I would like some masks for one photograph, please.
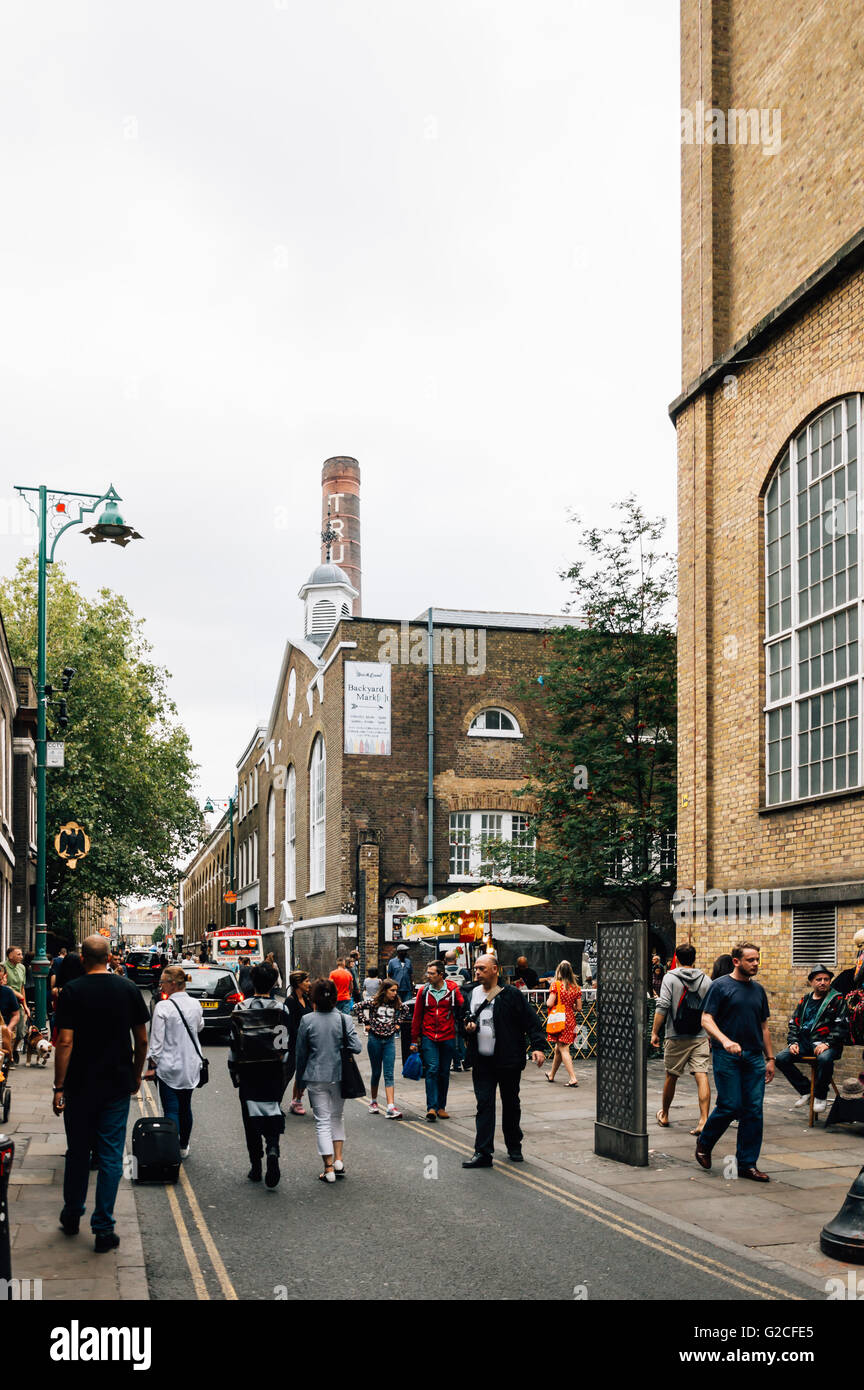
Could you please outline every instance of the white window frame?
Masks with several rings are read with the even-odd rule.
[[[307,897],[325,891],[326,879],[326,749],[323,736],[318,734],[313,744],[309,770],[309,888]]]
[[[289,902],[296,901],[296,770],[292,763],[288,769],[285,792],[285,900]]]
[[[481,867],[483,863],[482,842],[484,837],[504,840],[513,843],[514,821],[517,825],[517,833],[524,833],[522,823],[527,822],[530,827],[530,816],[524,811],[502,811],[490,808],[484,810],[451,812],[448,827],[448,846],[452,850],[454,832],[469,830],[469,874],[449,872],[453,856],[448,851],[448,882],[459,883],[469,883],[480,882],[484,876]],[[491,833],[488,822],[489,817],[501,817],[501,834]],[[530,877],[525,875],[511,875],[512,882],[531,881]],[[531,843],[536,848],[536,835]],[[468,816],[468,826],[464,823]],[[484,817],[488,820],[484,827]]]
[[[276,853],[276,800],[274,791],[271,787],[268,795],[267,812],[268,844],[267,883],[266,894],[268,908],[275,907]]]
[[[860,394],[847,393],[828,402],[804,425],[795,430],[773,471],[763,501],[763,546],[762,559],[765,611],[765,632],[763,640],[763,670],[765,685],[765,703],[762,707],[764,770],[762,793],[766,808],[790,806],[796,803],[849,794],[860,788],[864,782],[862,724],[864,717],[864,662],[861,657],[864,644],[864,489],[862,485],[862,426],[864,422],[864,399]],[[800,615],[799,558],[797,543],[799,523],[796,442],[804,429],[808,430],[829,411],[849,400],[855,400],[856,454],[857,596],[802,619]],[[857,686],[857,780],[845,787],[801,795],[800,790],[799,735],[800,704],[812,697],[833,692],[852,685]],[[853,608],[857,609],[858,674],[801,692],[799,678],[800,636],[803,630],[827,618]],[[768,492],[784,463],[789,465],[791,601],[790,625],[769,635],[768,548]],[[769,801],[769,714],[790,708],[791,772],[789,797]],[[769,649],[786,639],[790,640],[791,683],[789,695],[770,698]],[[842,445],[841,462],[848,469],[848,426],[841,430]]]
[[[500,739],[522,739],[523,735],[517,718],[510,710],[504,707],[491,705],[479,711],[473,718],[468,730],[468,737],[474,737]],[[483,727],[475,727],[477,720],[484,718],[491,711],[505,716],[512,721],[514,728],[509,730],[503,729],[487,729]]]

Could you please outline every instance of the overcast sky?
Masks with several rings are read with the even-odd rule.
[[[361,461],[364,611],[374,616],[413,617],[428,605],[557,613],[569,596],[557,573],[573,555],[568,508],[605,525],[613,502],[634,489],[649,510],[674,518],[675,437],[665,409],[679,388],[678,6],[670,0],[463,0],[147,0],[8,0],[0,32],[3,499],[17,482],[100,492],[113,482],[146,544],[94,548],[69,531],[57,553],[88,593],[104,583],[125,593],[173,678],[173,692],[202,769],[203,794],[228,795],[237,758],[270,708],[285,638],[303,633],[297,591],[318,558],[321,465],[327,456],[350,453]],[[2,572],[33,544],[6,515]]]

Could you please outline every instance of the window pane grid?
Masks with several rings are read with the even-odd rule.
[[[858,716],[861,676],[859,654],[859,567],[857,451],[861,397],[848,397],[829,408],[797,434],[768,489],[765,500],[766,664],[766,801],[769,805],[861,786]],[[783,550],[784,502],[790,502],[789,530],[795,537],[795,556]],[[789,573],[796,572],[787,622],[784,606],[784,576],[787,560]],[[794,631],[795,655],[791,656],[790,628]]]

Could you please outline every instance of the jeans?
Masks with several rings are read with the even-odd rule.
[[[123,1157],[130,1102],[129,1094],[105,1103],[94,1102],[85,1095],[65,1097],[64,1121],[67,1143],[63,1187],[64,1205],[61,1219],[68,1223],[79,1219],[85,1213],[91,1150],[96,1149],[99,1165],[91,1227],[94,1233],[112,1233],[114,1226],[113,1209],[123,1169]]]
[[[321,1156],[334,1154],[333,1141],[345,1141],[345,1132],[343,1118],[344,1100],[342,1096],[340,1082],[309,1084],[307,1088],[308,1096],[315,1120],[317,1148]]]
[[[385,1087],[394,1087],[395,1036],[385,1039],[370,1033],[368,1037],[368,1053],[371,1070],[371,1091],[377,1094],[378,1084],[383,1069]]]
[[[191,1100],[193,1092],[191,1089],[173,1089],[160,1079],[158,1085],[164,1117],[173,1119],[178,1127],[180,1147],[186,1149],[189,1145],[193,1123]]]
[[[765,1057],[762,1051],[745,1051],[738,1055],[731,1055],[723,1050],[712,1047],[713,1070],[717,1093],[716,1104],[703,1129],[698,1142],[700,1148],[710,1152],[734,1119],[738,1119],[738,1129],[736,1155],[739,1168],[756,1166],[761,1146],[763,1130],[763,1105],[765,1082]]]
[[[520,1091],[521,1068],[498,1068],[492,1059],[486,1059],[479,1056],[475,1058],[472,1073],[473,1085],[477,1104],[475,1150],[478,1154],[493,1156],[496,1112],[496,1088],[500,1090],[502,1107],[502,1126],[506,1149],[510,1152],[520,1152],[522,1143]]]
[[[351,1015],[353,1010],[353,1004],[350,999],[338,1002],[336,1006],[339,1011],[347,1015]]]
[[[796,1060],[788,1047],[776,1056],[776,1066],[800,1095],[810,1094],[810,1079],[796,1065]],[[814,1094],[816,1099],[827,1099],[829,1084],[832,1078],[836,1055],[830,1047],[825,1051],[820,1053],[815,1062],[815,1079]],[[813,1055],[811,1048],[802,1046],[799,1055]]]
[[[455,1039],[434,1041],[426,1036],[420,1036],[420,1052],[425,1071],[426,1109],[440,1110],[445,1109],[449,1089],[450,1069],[455,1049]]]

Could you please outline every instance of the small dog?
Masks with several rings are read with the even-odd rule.
[[[30,1027],[26,1037],[26,1066],[30,1068],[31,1062],[35,1058],[35,1064],[43,1068],[46,1066],[53,1049],[53,1045],[44,1035],[35,1024]]]

